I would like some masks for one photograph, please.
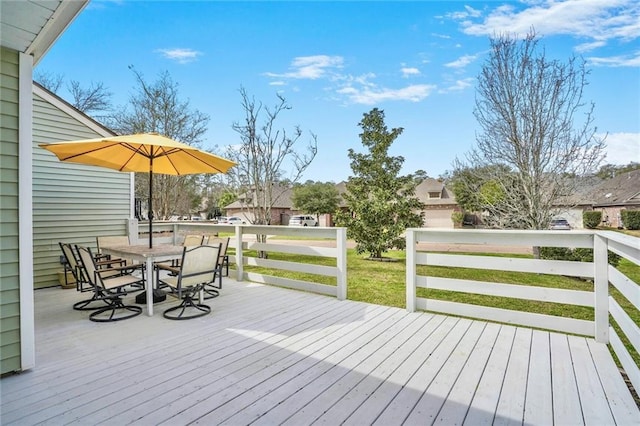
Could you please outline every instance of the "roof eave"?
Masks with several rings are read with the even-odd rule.
[[[56,9],[43,28],[37,35],[24,53],[28,54],[33,56],[34,65],[36,65],[48,51],[52,47],[55,42],[71,23],[87,5],[90,0],[73,0],[69,1],[63,1]]]

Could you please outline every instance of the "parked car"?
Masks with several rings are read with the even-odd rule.
[[[318,226],[318,223],[314,217],[309,215],[295,215],[290,218],[289,223],[290,226]]]
[[[232,217],[221,217],[218,219],[218,223],[221,224],[230,224],[234,225],[239,224],[246,224],[245,220],[239,217],[235,216],[230,216]]]
[[[549,229],[554,230],[572,230],[571,226],[567,220],[563,218],[559,218],[557,219],[553,219],[550,224]]]

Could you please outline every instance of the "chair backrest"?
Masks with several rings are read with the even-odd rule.
[[[78,253],[80,261],[87,275],[87,279],[91,285],[95,288],[102,287],[102,284],[96,273],[97,268],[95,262],[94,257],[89,247],[77,246],[76,244],[76,252]]]
[[[72,245],[68,243],[58,242],[64,257],[71,270],[73,276],[77,282],[83,282],[84,278],[83,274],[82,267],[79,263],[75,253]]]
[[[125,246],[130,245],[130,241],[128,236],[97,236],[96,240],[98,252],[100,252],[102,247],[110,247]]]
[[[215,246],[207,245],[201,245],[194,247],[185,247],[183,252],[180,271],[178,277],[178,283],[179,287],[190,287],[202,284],[210,283],[214,281],[216,274],[216,270],[220,249],[220,245]]]
[[[220,245],[220,249],[219,256],[218,265],[221,265],[224,258],[226,254],[230,239],[230,237],[210,237],[208,240],[207,245],[215,246]]]
[[[204,239],[203,235],[186,235],[183,244],[184,247],[188,247],[199,246],[203,244],[203,239]]]

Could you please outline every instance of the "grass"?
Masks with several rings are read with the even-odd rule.
[[[354,249],[348,249],[347,254],[348,274],[347,297],[351,300],[402,308],[406,307],[405,278],[405,251],[390,251],[385,255],[392,261],[386,262],[372,261],[356,253]],[[542,274],[431,266],[421,266],[417,268],[419,275],[531,286],[593,291],[593,283],[577,278]],[[464,293],[419,288],[416,293],[420,297],[551,315],[593,321],[595,312],[592,308],[570,305]],[[299,280],[332,285],[336,285],[336,278],[317,275],[258,267],[245,266],[245,270],[253,272]],[[269,259],[334,266],[336,260],[329,258],[279,253],[269,253]],[[609,292],[630,316],[636,324],[640,326],[640,312],[631,305],[612,285]],[[640,267],[623,258],[618,268],[623,273],[636,282],[640,282]],[[638,365],[640,365],[640,355],[634,351],[629,342],[625,340],[615,322],[611,321]],[[463,253],[469,255],[477,255],[531,258],[530,255]],[[244,256],[256,256],[256,252],[246,251]]]

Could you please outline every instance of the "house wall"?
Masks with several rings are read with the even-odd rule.
[[[584,227],[582,217],[584,209],[579,207],[575,207],[561,212],[555,215],[555,217],[561,217],[566,219],[569,223],[573,229],[583,229]]]
[[[602,225],[611,227],[616,228],[623,228],[621,213],[621,211],[625,208],[620,206],[608,206],[606,207],[602,207],[594,208],[594,210],[602,211]]]
[[[19,103],[19,56],[17,52],[0,47],[0,213],[0,355],[0,374],[18,370],[21,366],[20,339],[20,301],[19,252],[19,219],[18,206],[19,140],[18,135]]]
[[[45,92],[42,96],[34,94],[33,157],[33,214],[34,288],[40,288],[59,285],[57,271],[62,269],[59,262],[60,254],[59,241],[96,247],[96,236],[117,235],[127,235],[126,225],[132,211],[131,198],[133,180],[130,173],[122,173],[104,168],[61,162],[51,153],[37,145],[41,143],[92,138],[110,135],[107,131],[87,122],[87,118],[75,110],[65,105],[54,105]]]
[[[450,205],[444,205],[442,206],[428,206],[424,211],[424,218],[423,227],[430,228],[453,228],[454,226],[451,216],[455,209]]]

